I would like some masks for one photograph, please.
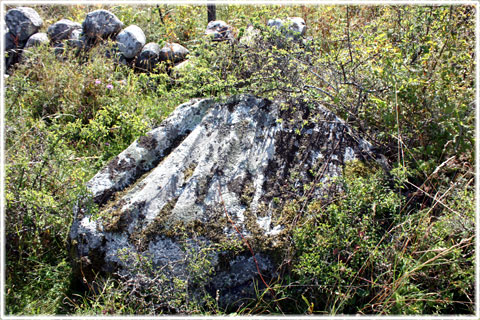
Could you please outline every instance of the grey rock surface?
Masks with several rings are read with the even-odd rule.
[[[248,25],[242,37],[240,38],[239,43],[246,46],[251,47],[255,45],[256,39],[260,33],[261,32],[252,25]]]
[[[207,26],[205,32],[206,35],[210,37],[213,41],[219,41],[232,40],[234,39],[232,27],[225,22],[221,20],[216,20],[214,21],[210,21]]]
[[[14,49],[17,47],[15,43],[15,37],[12,33],[8,32],[6,32],[4,36],[4,42],[5,50],[6,52],[10,50]]]
[[[186,57],[189,53],[188,49],[177,43],[166,43],[160,51],[159,54],[159,60],[162,61],[169,61],[172,63],[177,63],[182,61],[186,59]]]
[[[144,71],[152,72],[156,66],[159,62],[159,56],[161,48],[157,43],[151,42],[145,45],[142,49],[137,58],[136,67]]]
[[[305,35],[306,30],[306,26],[305,22],[303,18],[297,17],[290,17],[284,20],[276,18],[277,19],[271,19],[267,22],[267,26],[276,28],[289,37],[297,39]]]
[[[74,37],[79,38],[78,32],[82,32],[82,28],[81,24],[67,19],[63,19],[48,27],[47,33],[52,42],[56,42],[64,40],[72,39],[72,32],[77,31]]]
[[[146,38],[144,33],[141,28],[135,25],[130,25],[119,33],[116,38],[117,44],[120,51],[126,58],[134,58],[142,49],[146,42]]]
[[[111,12],[107,10],[100,9],[92,12],[88,13],[85,19],[82,24],[83,31],[88,40],[93,42],[97,40],[104,39],[116,36],[120,32],[123,27],[123,23]]]
[[[74,29],[71,33],[69,38],[67,40],[67,44],[72,47],[79,49],[84,48],[85,46],[86,41],[86,37],[83,34],[83,33],[82,29]]]
[[[28,39],[25,45],[24,49],[27,49],[32,47],[42,45],[40,44],[45,44],[49,43],[49,39],[46,33],[35,33]]]
[[[171,68],[171,72],[170,76],[174,79],[178,79],[182,76],[191,71],[195,66],[193,62],[189,59],[188,59],[174,65],[172,69]]]
[[[5,16],[5,21],[10,33],[12,33],[20,42],[24,42],[32,35],[37,32],[43,24],[43,21],[39,15],[34,9],[27,7],[18,7],[13,9],[8,10]]]
[[[345,162],[362,158],[371,152],[371,144],[355,135],[344,122],[323,106],[300,104],[287,110],[270,101],[252,96],[233,96],[222,104],[211,100],[193,100],[181,105],[158,127],[136,141],[111,161],[88,182],[87,187],[91,195],[79,202],[70,234],[77,264],[85,274],[96,272],[119,272],[134,278],[136,273],[131,267],[140,261],[151,261],[154,270],[165,272],[165,266],[174,263],[174,270],[167,276],[190,280],[191,254],[209,248],[207,256],[215,272],[203,275],[204,283],[213,297],[218,293],[221,306],[235,306],[239,299],[254,297],[255,283],[260,283],[256,264],[267,281],[273,278],[288,237],[288,226],[292,221],[282,215],[282,203],[288,202],[292,194],[301,195],[306,185],[316,184],[311,193],[317,197],[333,195],[340,190],[333,178],[340,176]],[[256,260],[241,241],[237,232],[241,233],[252,244]],[[237,241],[244,250],[228,249]],[[197,244],[192,247],[185,246],[184,237]],[[100,209],[96,212],[89,201],[93,201]],[[296,121],[277,121],[282,118]],[[309,119],[307,126],[304,119]]]
[[[9,68],[13,65],[19,61],[21,54],[21,47],[22,49],[25,43],[19,43],[15,36],[11,33],[10,32],[6,32],[4,36],[5,56],[5,72],[8,72]]]

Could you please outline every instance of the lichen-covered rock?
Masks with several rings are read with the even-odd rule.
[[[289,37],[297,39],[305,35],[306,30],[306,26],[305,22],[303,18],[297,17],[290,17],[285,20],[279,19],[271,19],[267,22],[267,26],[276,28],[284,34]]]
[[[217,20],[213,21],[210,21],[207,26],[205,32],[205,34],[211,38],[211,40],[215,41],[219,41],[232,40],[234,39],[232,27],[223,21],[221,20]]]
[[[13,49],[17,48],[17,46],[15,42],[15,37],[12,33],[8,32],[6,32],[4,36],[4,40],[5,50],[6,52]]]
[[[306,31],[306,24],[303,18],[297,17],[291,17],[286,19],[289,24],[289,29],[298,34],[301,36],[304,36]]]
[[[253,25],[248,25],[242,37],[240,38],[239,43],[245,46],[251,47],[255,45],[256,39],[259,35],[260,34],[260,30],[256,29]]]
[[[81,33],[82,28],[81,24],[67,19],[63,19],[48,27],[47,33],[52,42],[55,43],[64,40],[72,39],[72,32],[77,31],[73,36],[78,38],[79,32]]]
[[[119,33],[116,38],[117,44],[120,51],[126,58],[134,58],[142,49],[146,42],[146,38],[144,33],[141,28],[135,25],[130,25]]]
[[[114,37],[120,32],[123,27],[123,23],[111,12],[103,9],[99,9],[92,12],[88,13],[85,19],[82,24],[83,31],[85,35],[90,42],[94,42],[101,39],[106,39],[110,37]]]
[[[28,39],[25,45],[24,49],[27,49],[32,47],[37,46],[44,44],[48,44],[49,43],[49,39],[46,33],[35,33]]]
[[[152,266],[152,279],[160,274],[188,282],[191,278],[192,262],[202,276],[204,288],[224,306],[238,307],[240,298],[255,297],[255,283],[262,285],[258,273],[259,269],[265,281],[274,278],[289,236],[288,230],[295,217],[283,211],[282,205],[308,188],[310,195],[320,197],[335,194],[341,187],[335,183],[335,177],[341,176],[344,163],[371,154],[371,145],[356,135],[346,124],[327,109],[317,104],[299,104],[287,109],[264,99],[246,95],[232,97],[222,104],[209,100],[194,100],[180,106],[158,127],[136,141],[111,161],[87,183],[91,196],[79,202],[70,234],[77,264],[87,278],[94,272],[115,272],[135,279],[138,272],[137,264],[142,262]],[[255,259],[236,233],[241,233],[251,244],[255,253]],[[208,265],[189,257],[198,256],[204,251]],[[99,206],[98,212],[92,209],[89,199]],[[207,272],[198,265],[213,267],[213,272]],[[192,294],[199,288],[198,284],[189,289]],[[172,271],[166,267],[173,264]]]
[[[157,43],[151,42],[145,45],[142,49],[137,58],[136,67],[141,70],[151,72],[156,67],[159,62],[159,56],[161,48]]]
[[[188,49],[177,43],[166,43],[160,51],[159,56],[159,60],[162,61],[166,61],[172,63],[177,63],[182,61],[186,59],[186,57],[189,53]]]
[[[175,79],[179,78],[183,75],[187,73],[195,67],[193,62],[189,59],[186,60],[175,64],[171,70],[170,76]]]
[[[21,54],[21,49],[24,45],[24,43],[19,43],[15,36],[11,33],[10,32],[6,32],[4,36],[5,54],[5,71],[7,72],[11,66],[19,61]]]
[[[69,38],[67,40],[67,44],[72,47],[79,49],[85,48],[86,41],[86,37],[83,34],[83,33],[82,29],[74,29],[71,33]]]
[[[11,33],[21,42],[25,42],[29,37],[37,32],[43,24],[43,21],[39,15],[34,9],[27,7],[18,7],[13,9],[8,10],[5,16],[5,21],[8,28]]]

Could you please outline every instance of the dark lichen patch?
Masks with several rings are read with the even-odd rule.
[[[158,143],[151,133],[147,133],[147,135],[143,136],[141,136],[138,140],[138,144],[139,146],[149,150],[153,150],[157,147]]]
[[[108,172],[110,181],[114,179],[119,172],[130,172],[118,181],[115,182],[114,186],[105,189],[102,193],[98,195],[93,199],[98,205],[102,206],[106,203],[111,200],[111,198],[119,192],[129,187],[132,182],[136,182],[141,175],[146,171],[140,166],[143,164],[137,165],[135,160],[130,154],[126,154],[125,158],[121,158],[118,156],[111,160],[107,165],[105,170]]]
[[[103,206],[98,214],[102,221],[103,225],[105,231],[119,231],[123,228],[126,220],[124,216],[122,221],[122,216],[130,214],[122,211],[129,211],[122,208],[127,203],[124,198],[129,192],[135,188],[139,188],[143,187],[144,183],[144,179],[149,175],[146,173],[136,180],[134,184],[123,190],[116,193],[114,199],[110,200]],[[144,202],[136,205],[138,212],[141,212],[141,208],[144,206]]]
[[[249,207],[252,201],[255,191],[253,180],[251,173],[247,171],[246,175],[242,177],[238,177],[234,179],[227,184],[227,187],[230,192],[233,192],[238,195],[241,204],[246,207]]]
[[[207,194],[211,184],[213,177],[213,173],[207,174],[209,175],[199,177],[197,181],[196,190],[195,188],[196,202],[198,204],[202,204]]]
[[[110,162],[107,166],[107,169],[110,175],[113,177],[116,173],[121,172],[128,171],[135,168],[135,160],[130,154],[126,154],[124,158],[117,156],[113,159]]]
[[[137,228],[129,237],[130,242],[140,251],[144,251],[148,248],[148,244],[158,236],[161,235],[167,235],[169,229],[168,222],[170,218],[173,209],[178,199],[178,197],[172,199],[164,205],[160,211],[156,216],[153,221],[148,224],[145,228],[141,229],[141,227]]]
[[[194,172],[197,165],[197,163],[193,162],[184,170],[183,174],[184,178],[183,177],[184,182],[186,182],[190,179]]]
[[[275,148],[277,157],[269,161],[267,171],[267,179],[262,187],[265,191],[260,200],[266,203],[271,202],[273,198],[278,198],[282,204],[296,198],[312,186],[315,190],[324,189],[322,185],[316,184],[321,179],[316,176],[322,174],[339,174],[333,165],[341,167],[346,144],[354,148],[359,143],[355,141],[347,134],[346,127],[334,114],[320,106],[312,110],[308,104],[300,103],[281,110],[280,118],[292,120],[283,122],[283,128],[276,133],[275,140]],[[324,164],[327,170],[323,170]]]
[[[110,232],[116,231],[120,231],[122,226],[120,222],[121,222],[122,217],[125,213],[122,207],[127,203],[124,199],[119,201],[112,201],[111,204],[106,207],[102,210],[100,214],[103,227],[105,231]]]

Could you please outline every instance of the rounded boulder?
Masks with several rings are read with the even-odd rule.
[[[10,32],[21,42],[26,41],[29,37],[37,32],[43,24],[43,21],[39,15],[34,9],[27,7],[19,7],[12,9],[8,10],[5,16],[5,21]]]
[[[103,9],[99,9],[91,12],[87,15],[82,25],[84,33],[89,40],[107,39],[105,38],[114,37],[123,28],[123,24],[112,12]]]
[[[161,48],[157,43],[151,42],[143,47],[140,53],[137,58],[136,67],[141,70],[151,72],[159,62],[159,57]]]
[[[141,28],[135,25],[131,25],[126,28],[119,33],[116,38],[118,48],[123,55],[127,58],[134,58],[142,49],[146,42],[146,38],[144,33]]]
[[[182,61],[186,59],[186,57],[189,53],[188,49],[177,43],[166,43],[162,49],[160,51],[159,57],[160,61],[169,61],[172,63],[177,63]]]
[[[28,39],[25,45],[24,49],[27,49],[32,47],[39,46],[43,44],[49,43],[49,41],[48,37],[46,33],[35,33]]]
[[[67,19],[63,19],[48,27],[47,33],[50,39],[54,42],[71,39],[73,31],[78,30],[81,32],[82,27],[81,24]]]

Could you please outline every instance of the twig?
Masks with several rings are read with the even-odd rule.
[[[350,19],[349,12],[349,8],[348,4],[346,8],[347,18],[347,40],[349,52],[350,59],[350,63],[353,63],[353,58],[351,46],[350,35]]]
[[[318,87],[317,87],[310,85],[305,85],[303,86],[304,90],[306,88],[310,88],[315,89],[325,94],[331,98],[333,100],[334,100],[334,96],[326,91]]]

